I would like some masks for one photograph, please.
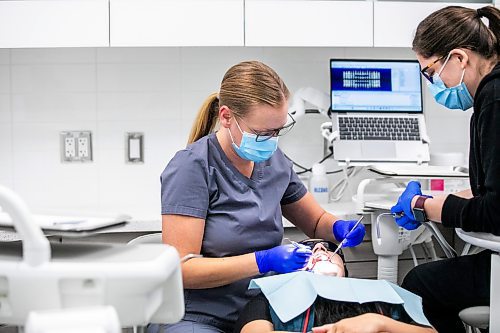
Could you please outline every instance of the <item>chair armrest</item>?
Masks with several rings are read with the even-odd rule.
[[[500,252],[500,236],[496,236],[492,234],[488,233],[478,232],[468,232],[464,231],[460,228],[456,228],[455,230],[458,236],[464,241],[473,245],[483,248],[491,250],[496,252]]]

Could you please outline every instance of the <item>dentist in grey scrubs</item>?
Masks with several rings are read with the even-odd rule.
[[[148,332],[232,332],[237,316],[251,295],[247,288],[250,279],[266,273],[284,273],[297,270],[305,266],[311,253],[309,249],[295,247],[291,244],[281,245],[283,235],[282,214],[309,237],[343,241],[356,222],[340,220],[320,207],[292,169],[292,164],[277,146],[279,137],[290,130],[295,122],[287,112],[289,92],[281,78],[269,67],[256,61],[238,63],[227,71],[221,83],[219,94],[212,94],[201,107],[190,136],[187,148],[178,152],[166,167],[161,176],[161,193],[163,241],[175,247],[181,256],[189,254],[202,254],[202,258],[191,259],[182,265],[186,312],[182,321],[172,325],[150,325]],[[365,232],[364,225],[360,224],[346,239],[346,246],[355,246],[362,242]]]

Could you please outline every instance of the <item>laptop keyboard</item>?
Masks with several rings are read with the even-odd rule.
[[[338,121],[340,136],[340,140],[382,140],[405,141],[420,141],[420,136],[419,123],[417,118],[403,117],[338,117]]]

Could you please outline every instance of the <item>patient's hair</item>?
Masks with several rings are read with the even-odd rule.
[[[361,303],[337,301],[329,300],[318,296],[314,304],[314,326],[320,326],[325,324],[334,323],[343,319],[349,318],[368,313],[376,313],[384,315],[403,322],[410,323],[411,319],[399,304],[391,304],[383,302],[373,302]],[[400,316],[400,318],[393,318],[395,314]]]

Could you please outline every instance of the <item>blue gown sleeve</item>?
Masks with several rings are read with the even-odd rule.
[[[187,149],[178,152],[166,167],[161,176],[161,215],[169,214],[190,216],[197,218],[206,219],[209,203],[208,176],[208,169],[206,163],[202,158],[196,157],[192,151]]]
[[[285,205],[293,203],[297,201],[303,197],[307,193],[307,189],[294,171],[290,165],[291,174],[290,175],[290,181],[288,186],[281,200],[280,204]]]

